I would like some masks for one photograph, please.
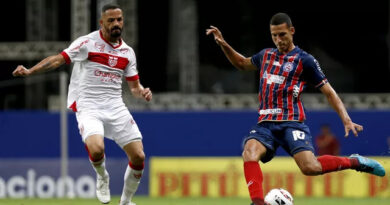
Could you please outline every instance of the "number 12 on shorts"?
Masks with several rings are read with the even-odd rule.
[[[296,130],[292,131],[292,132],[294,140],[295,141],[299,140],[303,140],[305,137],[305,133],[301,131],[297,130]]]

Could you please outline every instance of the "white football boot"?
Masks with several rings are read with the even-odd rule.
[[[109,180],[109,175],[106,170],[106,175],[105,177],[97,176],[96,189],[96,195],[98,199],[101,203],[106,204],[110,202],[110,197]]]

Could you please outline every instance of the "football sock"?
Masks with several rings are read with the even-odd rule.
[[[264,203],[263,190],[262,185],[263,177],[261,169],[259,163],[255,161],[247,161],[249,162],[244,162],[244,172],[249,192],[250,196],[251,199],[254,205],[263,205]]]
[[[143,173],[144,168],[144,164],[136,166],[129,162],[129,167],[128,165],[124,176],[124,185],[122,194],[120,199],[121,203],[128,202],[130,202],[138,187]]]
[[[98,159],[93,158],[89,151],[87,146],[85,144],[85,147],[88,153],[90,162],[92,165],[92,166],[96,172],[99,178],[100,177],[105,177],[107,174],[105,164],[105,155],[103,154],[102,158]]]
[[[322,168],[322,172],[323,174],[325,173],[343,170],[346,169],[355,169],[359,164],[358,160],[354,158],[342,157],[335,156],[329,155],[324,155],[317,158],[317,159],[321,164]]]

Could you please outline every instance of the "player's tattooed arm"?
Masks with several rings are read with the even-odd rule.
[[[64,57],[60,54],[56,55],[50,56],[44,59],[40,62],[31,68],[29,69],[25,68],[23,65],[19,65],[13,72],[13,76],[27,76],[48,71],[57,68],[63,64],[65,63],[65,61]]]
[[[152,98],[152,90],[151,92],[150,88],[144,88],[141,84],[139,80],[140,79],[132,81],[127,81],[129,86],[129,88],[131,92],[133,95],[134,96],[138,98],[143,98],[147,101],[150,101]]]
[[[217,27],[211,26],[210,25],[210,29],[206,29],[206,35],[214,34],[213,35],[216,42],[221,48],[225,55],[232,64],[234,66],[238,69],[241,70],[256,70],[257,68],[252,64],[250,56],[249,58],[248,58],[242,55],[233,49],[224,39],[221,32]]]
[[[329,103],[332,107],[338,114],[342,121],[344,125],[345,131],[345,137],[347,137],[348,136],[350,131],[356,136],[358,136],[358,132],[362,131],[364,127],[360,125],[353,122],[348,114],[348,113],[343,103],[339,97],[336,92],[329,83],[327,83],[320,88],[321,92],[325,95]]]

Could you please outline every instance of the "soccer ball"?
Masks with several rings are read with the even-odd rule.
[[[267,193],[267,194],[265,197],[265,204],[268,205],[293,205],[293,198],[291,194],[286,190],[279,188],[275,189],[273,189]]]

